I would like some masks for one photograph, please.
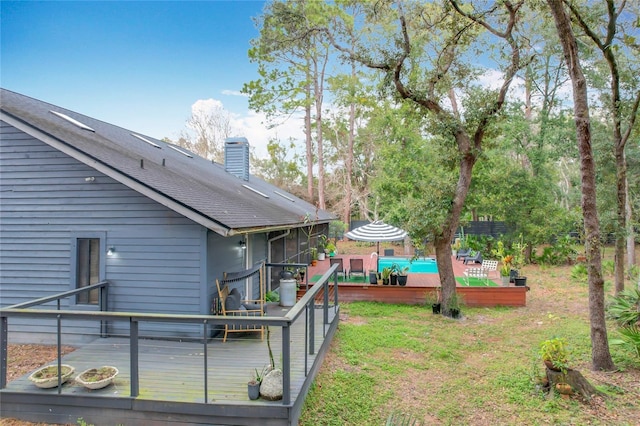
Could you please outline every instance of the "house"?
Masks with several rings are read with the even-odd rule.
[[[217,293],[215,280],[225,272],[241,270],[263,260],[271,262],[306,260],[310,233],[325,232],[332,215],[299,198],[249,174],[249,144],[243,137],[226,140],[225,165],[213,163],[181,147],[4,89],[0,89],[0,308],[82,287],[105,280],[109,281],[109,311],[172,314],[209,314],[212,300]],[[47,342],[55,335],[55,326],[26,322],[12,325],[12,341]],[[160,324],[140,330],[141,335],[180,338],[199,335],[198,329],[178,324]],[[98,310],[97,295],[86,294],[66,300],[63,309]],[[257,290],[248,282],[242,291],[248,298]],[[84,330],[76,328],[69,338],[81,339]],[[111,323],[109,334],[126,333]]]

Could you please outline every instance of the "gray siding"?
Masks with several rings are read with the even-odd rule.
[[[69,290],[74,284],[71,263],[72,238],[91,233],[105,235],[104,245],[116,247],[116,256],[107,257],[105,251],[100,254],[105,263],[105,279],[111,281],[109,310],[141,312],[180,313],[205,313],[206,305],[202,300],[206,293],[206,253],[207,230],[203,227],[64,154],[2,122],[0,134],[0,307]],[[42,325],[19,326],[24,331],[43,331]],[[160,324],[152,333],[170,326]],[[186,330],[174,330],[180,336]]]

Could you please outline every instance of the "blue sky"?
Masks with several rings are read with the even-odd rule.
[[[250,144],[261,148],[266,142],[266,131],[260,125],[261,117],[249,111],[247,99],[238,93],[244,83],[257,78],[257,66],[249,62],[247,55],[250,40],[258,36],[252,17],[259,16],[264,5],[264,1],[175,1],[165,2],[147,1],[67,2],[51,1],[39,2],[25,1],[15,2],[2,0],[1,5],[1,37],[0,82],[2,87],[158,138],[166,137],[177,138],[191,112],[192,105],[199,100],[214,99],[234,115],[238,133],[249,138]],[[280,138],[289,136],[281,131]]]

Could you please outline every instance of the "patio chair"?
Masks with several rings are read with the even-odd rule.
[[[466,268],[464,272],[464,276],[463,280],[466,286],[470,285],[469,278],[477,278],[484,281],[485,285],[489,286],[488,279],[489,281],[488,275],[488,271],[481,267],[473,267],[469,268]]]
[[[337,271],[336,269],[337,274],[342,274],[345,280],[346,280],[346,272],[344,268],[343,259],[341,258],[333,257],[329,259],[330,261],[330,267],[336,264],[338,265]]]
[[[216,285],[218,292],[218,297],[212,305],[212,314],[226,316],[260,317],[265,315],[265,300],[264,269],[264,262],[244,271],[231,273],[224,273],[224,279],[216,279]],[[229,284],[236,282],[244,282],[249,278],[258,276],[259,292],[259,299],[253,300],[242,300],[242,296],[237,288],[230,289]],[[226,342],[229,333],[236,332],[260,332],[261,340],[263,340],[265,327],[260,324],[234,324],[224,323],[224,331],[223,342]]]
[[[456,254],[456,260],[463,260],[470,254],[471,250],[472,249],[467,248],[463,248],[463,249],[458,250]]]
[[[393,248],[389,248],[391,249],[384,249],[384,256],[395,256],[395,253]]]
[[[490,275],[493,273],[495,276],[495,278],[499,278],[498,270],[497,269],[498,265],[498,261],[496,260],[483,260],[482,264],[482,268],[487,271],[487,274]]]
[[[472,253],[469,255],[465,257],[463,262],[465,265],[471,263],[475,263],[482,264],[483,261],[481,253],[479,251],[474,254]]]
[[[366,272],[364,268],[364,260],[361,258],[350,258],[350,266],[348,274],[348,275],[350,279],[352,275],[360,275],[363,277],[363,281],[366,281]]]

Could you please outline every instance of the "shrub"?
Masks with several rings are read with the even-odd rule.
[[[578,281],[586,281],[588,277],[588,273],[587,268],[585,264],[580,263],[575,265],[574,265],[571,271],[571,278]]]
[[[561,238],[560,238],[551,246],[544,248],[542,253],[537,259],[540,264],[551,265],[558,265],[567,264],[573,261],[579,252],[575,248],[575,241],[571,236],[567,235]]]
[[[567,347],[567,341],[563,338],[554,338],[552,339],[546,340],[540,343],[539,353],[543,361],[550,363],[554,368],[566,373],[568,366],[569,351]]]
[[[630,288],[619,293],[619,295],[611,298],[607,308],[608,317],[616,321],[621,326],[636,325],[640,320],[640,289],[636,288]]]
[[[640,289],[636,288],[631,288],[620,292],[618,296],[612,297],[607,308],[607,313],[608,317],[616,321],[620,327],[618,330],[619,338],[615,339],[611,339],[610,343],[614,345],[619,345],[633,353],[640,359]]]

